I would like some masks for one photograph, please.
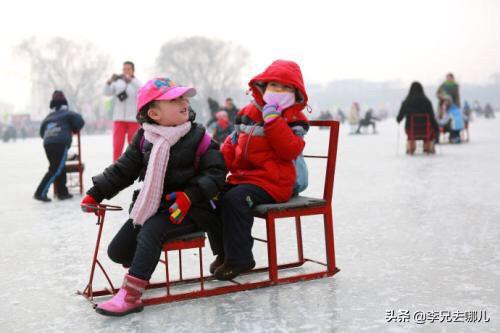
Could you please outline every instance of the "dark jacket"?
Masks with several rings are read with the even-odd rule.
[[[212,141],[207,151],[201,156],[198,167],[195,169],[195,152],[205,133],[205,129],[200,125],[193,123],[192,129],[171,148],[169,160],[164,180],[164,185],[162,197],[171,192],[182,191],[186,193],[190,199],[192,205],[187,215],[200,229],[207,230],[207,223],[212,223],[212,219],[217,218],[209,202],[224,186],[226,170],[224,160],[219,150],[219,146],[216,142]],[[99,201],[112,198],[122,190],[133,184],[136,179],[144,180],[151,151],[153,145],[146,141],[141,148],[141,142],[145,131],[141,128],[137,132],[124,154],[113,164],[105,169],[103,173],[92,178],[94,185],[87,193]],[[167,209],[172,203],[162,199],[159,211]],[[138,189],[133,195],[131,209],[139,193]]]
[[[44,141],[44,145],[51,144],[63,144],[69,146],[72,140],[72,133],[80,130],[84,125],[84,121],[81,115],[73,111],[69,111],[66,105],[63,105],[51,112],[43,121],[40,128],[40,135]]]
[[[436,134],[439,133],[439,127],[437,123],[433,109],[432,104],[428,98],[424,94],[422,86],[418,83],[417,84],[413,83],[410,89],[410,91],[407,97],[403,102],[397,117],[397,123],[401,122],[406,117],[405,128],[408,130],[410,127],[410,116],[417,114],[426,114],[430,116],[431,126]],[[422,122],[423,118],[415,118],[415,126],[420,128],[426,124]]]
[[[224,107],[223,110],[225,110],[227,113],[230,121],[233,125],[235,123],[235,119],[239,111],[239,110],[236,106],[232,105],[234,106],[231,108]]]

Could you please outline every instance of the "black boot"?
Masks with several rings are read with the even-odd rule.
[[[213,275],[216,270],[218,268],[224,264],[224,256],[220,255],[217,255],[216,259],[210,264],[209,271]]]
[[[51,199],[46,196],[40,196],[36,194],[35,194],[33,198],[36,200],[44,202],[51,202]]]
[[[69,193],[65,193],[67,194],[59,195],[58,194],[58,199],[61,200],[65,200],[73,198],[73,195]]]
[[[239,274],[252,270],[255,266],[255,261],[252,260],[252,261],[246,264],[224,264],[215,270],[214,276],[219,280],[231,280],[238,276]]]

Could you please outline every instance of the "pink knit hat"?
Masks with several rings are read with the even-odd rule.
[[[196,89],[190,87],[178,86],[172,81],[168,78],[155,78],[150,80],[139,90],[137,100],[137,110],[140,111],[142,107],[152,101],[159,100],[172,100],[184,95],[187,97],[192,97],[196,95]]]

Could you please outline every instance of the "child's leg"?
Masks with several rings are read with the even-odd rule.
[[[251,231],[253,224],[253,215],[252,210],[254,206],[261,204],[274,202],[274,200],[268,193],[258,186],[247,184],[242,184],[234,187],[223,195],[221,203],[221,213],[223,225],[223,233],[225,260],[226,264],[246,264],[253,261],[253,256],[252,252],[253,242]]]
[[[146,221],[138,233],[137,238],[137,243],[135,253],[129,270],[129,274],[143,280],[149,280],[155,269],[162,252],[163,243],[169,239],[194,232],[198,230],[194,223],[190,220],[188,215],[181,224],[172,224],[169,219],[169,212],[162,212],[154,215]]]
[[[223,257],[224,257],[223,241],[222,234],[222,223],[218,217],[217,219],[213,219],[209,226],[208,230],[206,231],[209,241],[211,249],[214,255],[218,256],[219,255]]]
[[[127,122],[126,125],[127,136],[127,140],[128,144],[130,144],[135,134],[140,127],[140,124],[136,122]]]
[[[125,138],[126,128],[125,122],[117,121],[116,120],[113,124],[113,162],[115,162],[121,155],[123,150],[124,142]]]
[[[35,197],[40,198],[46,198],[50,187],[55,180],[57,178],[64,168],[67,153],[67,149],[65,145],[59,144],[50,144],[45,146],[44,147],[47,158],[49,161],[49,167],[47,172],[40,183],[35,193]]]
[[[115,237],[108,249],[108,253],[113,260],[117,260],[121,259],[125,261],[133,256],[129,273],[125,275],[123,284],[119,291],[109,300],[100,304],[96,308],[96,312],[109,316],[122,316],[143,310],[142,295],[155,268],[161,254],[163,242],[167,239],[172,238],[195,231],[197,229],[193,223],[187,218],[181,224],[177,225],[171,224],[168,218],[168,212],[158,213],[148,219],[142,227],[134,227],[131,220],[127,221]]]
[[[140,226],[134,227],[131,218],[124,223],[124,224],[115,236],[109,245],[107,253],[110,259],[114,262],[121,264],[125,267],[130,267],[132,260],[134,256],[137,244],[136,238],[141,228]]]

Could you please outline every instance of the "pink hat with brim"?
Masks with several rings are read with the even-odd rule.
[[[159,100],[172,100],[184,95],[187,97],[192,97],[196,95],[196,89],[191,87],[178,86],[171,80],[167,78],[157,78],[150,80],[139,90],[137,100],[137,110],[140,111],[142,107],[143,107],[152,101]]]

